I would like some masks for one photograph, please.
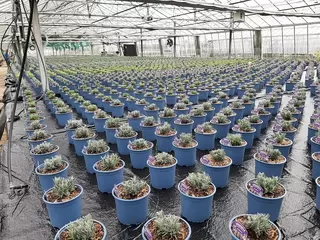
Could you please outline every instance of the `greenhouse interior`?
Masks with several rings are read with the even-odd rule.
[[[310,0],[80,0],[0,0],[0,190],[0,239],[7,240],[272,240],[320,240],[320,1]]]

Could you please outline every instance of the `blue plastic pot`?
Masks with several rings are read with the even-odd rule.
[[[142,233],[141,233],[143,240],[149,240],[149,238],[145,236],[147,235],[145,233],[147,228],[151,221],[152,221],[156,218],[151,218],[153,219],[148,220],[144,225],[142,228]],[[180,221],[183,221],[188,227],[188,234],[185,238],[184,240],[189,240],[191,236],[191,232],[192,232],[191,228],[187,221],[183,220],[185,219],[180,218]]]
[[[255,134],[256,130],[255,128],[254,131],[250,132],[246,132],[238,131],[234,130],[234,128],[232,128],[233,132],[241,135],[243,139],[247,142],[246,148],[244,149],[251,149],[253,144]]]
[[[83,148],[82,153],[84,157],[86,168],[88,173],[91,174],[95,173],[93,167],[95,164],[97,162],[101,160],[101,158],[109,154],[110,153],[108,153],[110,149],[109,149],[105,152],[97,154],[90,154],[86,153],[85,148],[84,150]]]
[[[33,153],[33,149],[30,150],[30,154],[32,157],[34,162],[34,166],[37,167],[42,164],[43,164],[45,159],[51,158],[56,156],[57,154],[58,156],[59,146],[56,145],[57,149],[50,153],[42,154],[35,154]]]
[[[162,124],[166,122],[170,124],[173,129],[174,127],[174,121],[177,116],[173,116],[175,117],[159,117],[160,119],[160,123]]]
[[[295,83],[291,82],[286,82],[285,86],[285,90],[288,91],[293,91],[293,90]]]
[[[307,140],[308,138],[308,144],[311,144],[311,138],[315,136],[318,131],[319,130],[314,129],[309,126],[308,127],[308,135]]]
[[[125,164],[125,162],[121,160],[122,164],[123,165],[119,168],[115,170],[109,171],[104,171],[98,170],[97,165],[99,161],[97,162],[93,165],[93,169],[96,175],[98,190],[103,193],[111,193],[114,186],[115,185],[121,183],[123,180],[123,172]]]
[[[220,140],[221,148],[222,149],[225,151],[226,155],[232,159],[232,165],[242,165],[244,160],[245,149],[247,144],[245,141],[245,144],[242,146],[229,146],[222,144],[222,140]]]
[[[137,133],[136,132],[135,136],[126,138],[117,137],[116,133],[115,135],[114,135],[116,139],[117,147],[119,154],[125,155],[129,155],[130,153],[128,147],[127,147],[130,141],[132,142],[132,141],[136,140]]]
[[[85,111],[85,115],[88,122],[88,124],[93,125],[94,123],[93,116],[94,118],[94,112],[90,112],[86,110]]]
[[[112,105],[111,103],[110,108],[112,116],[113,117],[123,117],[124,113],[124,105]]]
[[[177,165],[180,166],[190,166],[195,165],[196,161],[196,149],[198,144],[195,140],[196,144],[194,147],[186,148],[179,147],[172,143],[174,152],[174,155],[177,160]]]
[[[232,230],[232,225],[235,220],[239,217],[244,216],[253,215],[251,214],[243,214],[236,216],[230,220],[229,225],[229,231],[231,235],[231,239],[234,240],[242,240],[240,239],[236,236],[234,234]],[[269,221],[270,223],[271,224],[272,224],[274,228],[276,228],[278,232],[278,236],[279,236],[277,240],[281,240],[282,239],[282,235],[278,227],[273,222]]]
[[[112,102],[110,101],[107,102],[103,100],[102,104],[104,111],[109,112],[111,112],[110,104]]]
[[[166,104],[165,100],[163,99],[164,100],[159,100],[154,99],[152,100],[154,104],[155,103],[157,107],[161,110],[163,110]]]
[[[141,122],[144,117],[145,116],[141,116],[137,118],[131,118],[133,117],[128,118],[128,124],[132,127],[134,131],[141,131],[141,125],[140,127]]]
[[[175,158],[176,162],[173,165],[169,166],[162,167],[158,167],[151,164],[147,161],[147,164],[149,168],[151,185],[155,188],[158,189],[168,189],[174,186],[175,182],[175,176],[177,160]]]
[[[173,142],[176,135],[177,135],[177,131],[175,134],[167,136],[168,135],[158,135],[156,132],[155,134],[157,142],[157,151],[162,152],[171,152],[173,150],[172,143]]]
[[[193,127],[193,125],[194,121],[190,122],[192,123],[184,124],[179,124],[174,122],[174,128],[176,129],[177,133],[177,135],[180,135],[182,133],[192,133]]]
[[[148,104],[136,104],[135,102],[135,110],[141,111],[140,112],[141,114],[145,114],[144,107]]]
[[[256,129],[255,133],[254,134],[254,139],[256,139],[260,138],[262,125],[263,123],[262,119],[260,123],[251,123],[251,126]]]
[[[246,187],[248,195],[248,213],[251,214],[261,213],[265,214],[269,214],[271,222],[276,222],[274,221],[278,220],[283,199],[286,194],[286,189],[283,196],[276,198],[268,198],[254,194],[248,189],[248,184],[254,180],[250,180],[246,183]]]
[[[238,88],[237,93],[239,99],[241,99],[243,96],[246,90],[247,89],[244,89]]]
[[[259,172],[263,172],[266,176],[270,177],[274,176],[279,177],[281,177],[283,172],[284,166],[287,160],[285,158],[284,162],[280,163],[271,163],[258,160],[257,156],[257,152],[255,155],[254,153],[255,165],[255,175],[257,176]]]
[[[279,150],[283,156],[287,159],[288,159],[289,155],[293,142],[289,139],[288,139],[290,142],[290,144],[286,146],[278,145],[273,145],[274,148]]]
[[[193,103],[191,104],[198,104],[199,100],[199,94],[188,94],[189,98],[189,101]]]
[[[200,90],[199,93],[199,100],[208,100],[209,90]]]
[[[271,93],[274,86],[272,85],[266,85],[266,94],[270,93],[270,91]]]
[[[310,141],[311,139],[311,154],[316,153],[314,152],[319,152],[320,150],[320,144],[319,144],[314,141],[315,136],[313,137],[311,137]]]
[[[219,103],[212,103],[212,105],[214,108],[214,112],[215,114],[219,112],[222,108],[222,102],[217,102]]]
[[[35,130],[27,130],[27,128],[25,128],[25,131],[28,137],[29,137],[33,134]],[[43,129],[42,127],[41,130],[45,130],[47,127],[47,125],[43,125]]]
[[[205,121],[210,121],[214,115],[215,109],[214,108],[211,110],[205,111],[206,115],[207,113]]]
[[[108,118],[97,118],[93,117],[93,119],[95,127],[96,132],[97,132],[101,133],[105,131],[104,127],[105,123]]]
[[[205,115],[201,116],[191,116],[191,119],[194,121],[193,126],[192,128],[194,129],[199,125],[203,124],[206,120],[206,112]]]
[[[67,134],[68,143],[73,145],[74,143],[73,142],[72,135],[74,135],[75,129],[65,129]]]
[[[253,108],[253,103],[244,103],[242,104],[245,108],[244,111],[243,116],[247,116],[250,115],[251,112]]]
[[[55,239],[53,240],[60,240],[60,236],[62,233],[63,232],[70,226],[70,224],[74,223],[72,222],[70,223],[69,223],[60,229],[55,236]],[[107,230],[105,226],[99,221],[95,220],[93,220],[93,222],[100,225],[101,226],[102,226],[104,234],[101,239],[102,240],[106,240],[107,238]],[[75,222],[78,220],[74,221]]]
[[[228,122],[230,123],[221,124],[210,122],[213,126],[213,128],[217,130],[215,137],[217,139],[222,139],[226,137],[229,132],[231,121]]]
[[[272,107],[264,107],[265,110],[271,113],[272,116],[276,116],[277,112],[274,110],[276,110],[274,106],[270,106]]]
[[[27,139],[27,140],[29,144],[31,149],[34,148],[44,142],[48,142],[51,143],[52,141],[53,135],[50,134],[50,137],[46,139],[42,140],[39,140],[35,141]]]
[[[219,98],[219,101],[223,102],[222,103],[222,107],[221,105],[222,108],[227,107],[228,103],[228,98]]]
[[[153,126],[145,126],[141,125],[142,136],[145,140],[152,141],[156,141],[156,137],[155,135],[156,127],[160,124],[157,124]]]
[[[70,113],[56,113],[55,115],[59,126],[63,127],[67,124],[68,120],[71,120],[72,118],[72,112],[68,112]]]
[[[127,146],[128,150],[129,150],[131,163],[132,167],[136,169],[142,169],[146,167],[147,167],[147,163],[148,157],[152,155],[153,142],[149,142],[149,148],[142,150],[135,150],[130,147],[130,145]]]
[[[203,162],[202,159],[204,158],[201,158],[200,161],[201,162],[203,171],[209,175],[213,184],[218,188],[223,188],[227,186],[229,181],[229,177],[230,169],[232,162],[231,158],[228,158],[231,160],[229,164],[225,166],[213,166]]]
[[[236,115],[235,114],[233,115],[227,116],[227,118],[231,121],[230,126],[231,129],[233,127],[235,123],[235,119]]]
[[[291,139],[289,140],[294,141],[295,134],[297,131],[297,129],[293,130],[295,131],[291,131],[287,132],[289,131],[285,132],[283,131],[280,133],[284,133],[286,138]]]
[[[73,135],[72,138],[74,144],[75,150],[76,155],[79,156],[83,156],[83,155],[82,151],[84,147],[88,145],[89,140],[93,139],[96,136],[94,136],[87,138],[83,139],[79,139],[75,138],[75,135]]]
[[[214,192],[211,194],[207,196],[203,197],[194,197],[189,195],[185,193],[180,190],[180,186],[182,181],[178,184],[178,189],[180,193],[181,207],[181,215],[189,221],[192,222],[197,222],[195,223],[203,222],[208,219],[209,219],[212,214],[213,210],[213,201],[214,195],[216,191],[216,187],[212,184],[214,187]]]
[[[145,196],[135,199],[129,200],[131,199],[124,199],[118,198],[115,193],[115,192],[113,187],[112,194],[115,199],[117,216],[117,217],[120,222],[121,223],[127,225],[136,225],[140,224],[146,220],[147,219],[148,211],[148,197],[150,193],[150,186],[148,186],[149,190],[147,194]],[[119,184],[115,186],[118,186],[122,183]]]
[[[315,179],[320,176],[320,161],[316,158],[316,154],[320,154],[320,152],[315,152],[311,155],[312,161],[312,178]]]
[[[44,174],[40,172],[41,170],[44,166],[44,164],[39,165],[35,170],[36,174],[38,175],[42,191],[44,192],[52,188],[53,188],[54,184],[53,179],[56,177],[68,178],[68,171],[69,163],[65,161],[63,161],[66,165],[66,167],[58,172],[54,173]]]
[[[174,109],[174,111],[177,115],[178,116],[182,114],[188,114],[190,110],[188,109],[190,108],[185,108],[187,109]]]
[[[45,192],[42,198],[46,205],[48,212],[50,220],[52,226],[56,228],[61,228],[65,225],[80,218],[82,215],[82,201],[83,189],[80,185],[76,185],[76,187],[81,190],[80,191],[79,195],[70,200],[62,202],[50,202],[46,200],[46,196],[49,191],[51,191],[51,189]]]
[[[197,149],[202,150],[213,150],[215,147],[215,136],[217,131],[215,131],[212,133],[200,133],[195,130],[195,138],[198,143]]]
[[[235,108],[231,109],[236,113],[235,119],[235,122],[237,122],[237,120],[242,119],[244,114],[245,107],[241,107],[243,108]]]
[[[116,141],[115,134],[117,129],[115,128],[107,128],[105,125],[104,127],[106,138],[106,142],[111,144],[115,144],[117,143]]]
[[[315,96],[316,95],[316,91],[317,85],[312,85],[311,84],[310,89],[311,96]]]
[[[262,129],[266,129],[268,125],[269,121],[270,117],[271,119],[271,114],[259,114],[260,119],[263,121],[261,128]]]
[[[280,108],[281,102],[279,101],[271,103],[274,105],[274,112],[277,114]]]
[[[135,101],[126,101],[127,107],[129,111],[133,111],[135,108]]]
[[[144,109],[145,115],[146,116],[150,116],[154,117],[155,121],[158,121],[158,116],[159,110],[148,110]]]
[[[167,105],[174,105],[177,101],[177,95],[166,95],[166,99]]]
[[[315,181],[317,186],[316,189],[316,207],[319,211],[320,209],[320,186],[319,181],[320,183],[320,177],[318,177]]]

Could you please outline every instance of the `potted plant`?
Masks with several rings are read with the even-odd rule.
[[[174,154],[178,162],[176,163],[180,166],[191,166],[195,164],[196,162],[196,148],[198,144],[198,142],[191,137],[193,136],[189,133],[181,133],[178,139],[177,137],[176,137],[173,142],[173,149],[175,154]]]
[[[267,111],[263,108],[262,107],[258,107],[250,112],[252,113],[250,114],[257,115],[258,115],[261,120],[263,121],[261,127],[261,129],[266,129],[268,125],[269,121],[271,118],[271,113]]]
[[[177,94],[175,94],[173,90],[168,90],[170,91],[167,91],[166,95],[166,99],[167,105],[172,105],[176,104],[177,98]]]
[[[238,120],[237,124],[232,127],[233,132],[235,133],[239,133],[246,142],[247,142],[246,149],[248,149],[252,148],[254,137],[254,135],[256,130],[253,126],[252,128],[250,121],[246,119],[240,119],[242,120]]]
[[[149,141],[143,140],[145,139],[139,138],[141,139],[137,139],[132,142],[129,142],[128,147],[130,154],[130,158],[132,167],[136,169],[142,169],[146,167],[147,167],[147,161],[149,156],[153,154],[152,153],[153,143]]]
[[[255,172],[256,176],[259,172],[263,172],[266,176],[271,177],[273,176],[280,177],[282,176],[284,166],[286,162],[286,159],[281,153],[278,149],[275,149],[271,146],[269,146],[262,150],[258,150],[254,155],[255,163]]]
[[[217,131],[213,128],[211,123],[209,122],[202,123],[204,124],[199,125],[194,129],[195,135],[196,140],[198,143],[197,149],[202,150],[210,150],[214,149],[215,145],[215,135]]]
[[[189,173],[187,177],[180,182],[178,186],[178,189],[180,193],[181,207],[181,215],[189,221],[194,222],[202,222],[210,218],[211,214],[212,214],[213,198],[216,191],[216,187],[214,185],[211,181],[210,176],[205,173],[200,172],[196,173]]]
[[[93,165],[93,169],[96,174],[97,182],[99,191],[103,193],[111,193],[114,186],[115,185],[123,181],[123,171],[125,164],[125,162],[120,158],[118,154],[113,153],[113,154],[104,155],[100,160]]]
[[[153,117],[157,122],[158,120],[158,116],[159,108],[155,105],[157,104],[151,103],[153,104],[150,104],[144,107],[144,111],[146,116],[151,117]]]
[[[93,165],[97,162],[103,157],[107,155],[110,149],[106,142],[103,140],[92,140],[92,139],[88,141],[88,145],[86,146],[82,149],[82,153],[84,157],[85,163],[87,170],[88,173],[93,174],[94,172]]]
[[[96,132],[102,133],[103,131],[104,133],[104,126],[107,119],[110,118],[110,114],[109,116],[105,111],[99,109],[99,110],[94,113],[93,119],[95,127]]]
[[[154,118],[155,117],[149,116],[151,117],[146,117],[142,120],[140,125],[142,130],[142,137],[146,140],[150,141],[154,141],[156,140],[156,136],[155,134],[157,126],[159,126],[158,120],[157,122]]]
[[[222,139],[226,137],[229,131],[231,122],[225,115],[221,113],[217,113],[210,121],[210,122],[216,130],[217,131],[215,137],[217,139]]]
[[[212,118],[214,114],[215,109],[214,108],[210,102],[204,102],[202,105],[203,109],[206,114],[206,118],[205,121],[210,121]]]
[[[59,126],[63,127],[67,124],[68,120],[71,120],[72,118],[72,110],[70,108],[66,107],[60,107],[62,108],[58,108],[55,114],[57,121]]]
[[[165,152],[161,152],[154,156],[150,156],[148,159],[147,164],[149,168],[151,184],[154,188],[159,189],[167,189],[173,187],[175,182],[175,175],[177,160],[171,155]]]
[[[75,119],[70,119],[72,120],[68,120],[67,125],[66,123],[65,129],[67,133],[67,136],[69,144],[73,144],[73,141],[72,136],[74,133],[76,128],[84,126],[84,124],[82,120],[82,119],[77,120]]]
[[[281,233],[278,227],[274,223],[269,220],[269,216],[265,214],[243,214],[233,217],[229,223],[229,230],[231,234],[233,240],[250,239],[279,240],[283,239]]]
[[[112,115],[112,117],[123,117],[124,113],[124,104],[118,99],[114,99],[110,104],[110,108]]]
[[[39,129],[43,130],[47,128],[47,125],[41,124],[40,121],[33,121],[29,126],[25,127],[25,131],[26,131],[28,137],[32,135],[35,130],[41,130]]]
[[[224,104],[220,101],[218,100],[220,99],[213,97],[215,98],[210,98],[209,101],[213,107],[214,108],[214,112],[215,114],[219,112],[222,108],[222,104]]]
[[[220,93],[219,91],[217,97],[222,103],[222,108],[227,107],[229,98],[227,94],[224,92],[220,91]]]
[[[171,152],[172,150],[172,143],[174,139],[177,134],[177,131],[171,127],[172,126],[168,123],[166,122],[162,125],[157,127],[155,133],[156,138],[157,142],[157,150],[161,152]]]
[[[145,114],[144,109],[144,107],[148,105],[148,102],[144,99],[140,99],[136,101],[135,104],[135,110],[137,110],[141,112],[143,114]]]
[[[65,225],[81,217],[82,213],[82,200],[83,188],[79,185],[74,183],[74,179],[72,176],[67,178],[59,178],[61,177],[54,178],[54,186],[48,190],[44,193],[42,198],[47,208],[51,225],[56,228],[61,228]]]
[[[116,140],[115,135],[117,130],[121,125],[120,119],[118,118],[108,118],[104,127],[106,136],[106,139],[107,143],[114,144],[116,144]]]
[[[166,122],[170,124],[172,128],[173,126],[174,128],[174,120],[177,116],[177,114],[175,113],[173,109],[166,107],[165,106],[164,110],[159,113],[160,123],[162,124]]]
[[[85,239],[106,240],[107,238],[107,232],[106,228],[100,221],[94,220],[92,218],[90,214],[87,215],[62,227],[57,233],[55,237],[55,240],[59,240],[80,239]]]
[[[192,102],[185,96],[181,96],[180,98],[182,99],[178,102],[183,103],[184,103],[189,110],[190,111],[192,107]]]
[[[318,131],[315,136],[311,137],[310,142],[311,140],[311,154],[316,153],[314,152],[319,152],[320,150],[320,132]]]
[[[32,135],[27,138],[27,140],[31,148],[31,149],[36,147],[38,145],[44,142],[49,142],[50,144],[53,136],[53,135],[48,133],[44,130],[38,129],[39,130],[35,130]]]
[[[59,146],[51,144],[50,142],[43,142],[30,150],[30,154],[32,157],[33,158],[35,167],[36,167],[43,163],[45,159],[50,158],[56,156],[59,149]]]
[[[128,117],[128,124],[132,127],[134,131],[141,131],[141,125],[140,127],[141,122],[144,117],[145,116],[141,114],[140,111],[136,110],[135,110],[131,112],[128,112],[127,119]]]
[[[316,207],[319,211],[320,209],[320,176],[318,177],[317,177],[315,181],[317,186],[316,189]]]
[[[111,110],[110,105],[113,100],[111,96],[104,96],[103,101],[102,99],[102,103],[103,109],[107,112],[111,112]]]
[[[157,96],[152,99],[152,100],[155,105],[161,110],[163,110],[165,106],[166,102],[164,97],[160,95]]]
[[[227,186],[229,181],[229,179],[230,167],[232,163],[232,159],[226,155],[225,151],[222,149],[216,149],[218,150],[213,150],[209,152],[210,153],[201,157],[200,162],[201,162],[203,171],[209,175],[213,184],[218,188],[222,188]]]
[[[128,147],[127,147],[130,141],[134,141],[135,140],[137,136],[137,132],[134,131],[131,126],[126,123],[119,127],[114,136],[115,136],[117,145],[118,152],[123,155],[129,155],[130,153]]]
[[[246,184],[246,188],[248,193],[248,213],[253,214],[260,213],[269,214],[270,218],[272,222],[276,221],[279,217],[281,207],[283,199],[286,194],[286,190],[283,185],[279,184],[279,177],[268,177],[263,173],[259,173],[256,179],[249,180]]]
[[[75,152],[77,156],[83,156],[82,149],[88,144],[89,140],[93,139],[95,137],[95,133],[85,126],[83,126],[76,129],[73,136],[71,137],[73,141],[75,149]]]
[[[284,136],[292,141],[294,140],[294,137],[297,130],[295,127],[293,127],[290,121],[278,121],[280,122],[276,122],[276,123],[273,127],[273,131],[276,132],[280,132],[286,135]]]
[[[199,98],[199,94],[196,90],[192,90],[188,93],[189,99],[192,103],[193,104],[198,104]]]
[[[175,104],[173,108],[174,111],[178,116],[182,114],[188,114],[189,110],[189,109],[186,104],[182,102],[179,102]]]
[[[245,107],[243,106],[242,106],[241,102],[235,101],[231,103],[230,102],[229,106],[236,114],[235,119],[235,123],[238,120],[243,118],[244,114]]]
[[[193,126],[194,122],[194,120],[192,120],[190,115],[189,114],[183,115],[185,114],[180,114],[176,120],[174,120],[174,125],[178,135],[182,133],[192,133]]]
[[[271,100],[266,99],[264,100],[262,100],[259,104],[259,106],[264,108],[265,110],[266,108],[266,111],[270,112],[272,116],[274,116],[278,113],[274,111],[275,109],[274,105],[271,105],[273,104],[269,101]]]
[[[277,115],[276,120],[289,121],[292,125],[293,127],[297,127],[298,123],[297,119],[293,117],[291,112],[287,110],[283,110],[280,112],[281,113]]]
[[[81,104],[79,108],[81,113],[82,118],[88,119],[87,118],[87,116],[86,111],[87,107],[91,105],[91,102],[87,100],[83,102],[82,105]]]
[[[94,114],[98,109],[96,105],[92,104],[91,104],[87,106],[85,111],[85,115],[88,122],[88,124],[93,125],[94,123],[94,119],[93,121]]]
[[[199,125],[200,125],[205,122],[206,118],[206,114],[203,107],[197,107],[199,108],[195,108],[190,111],[190,115],[192,120],[194,121],[193,125],[193,129],[194,129]]]
[[[232,160],[232,164],[235,165],[242,165],[242,164],[244,160],[245,146],[246,148],[247,143],[242,137],[240,134],[228,134],[227,137],[224,138],[220,140],[221,147]]]
[[[166,215],[161,211],[156,213],[156,216],[145,223],[142,229],[142,236],[143,240],[156,239],[174,239],[189,240],[191,236],[191,228],[189,224],[183,219],[179,217],[170,214]]]
[[[272,145],[275,149],[279,149],[282,155],[287,159],[289,155],[290,150],[293,143],[291,140],[285,137],[285,134],[276,132],[271,137],[267,139],[267,142]]]
[[[311,138],[316,135],[316,134],[320,129],[320,117],[319,119],[315,119],[314,121],[309,123],[308,128],[308,144],[311,144]]]
[[[243,116],[247,116],[251,114],[250,113],[252,110],[254,106],[254,103],[248,96],[244,95],[241,99],[242,104],[245,108]]]
[[[43,164],[40,164],[35,170],[36,173],[39,177],[39,179],[42,191],[44,192],[53,187],[54,185],[53,179],[56,177],[60,177],[65,178],[68,176],[68,171],[69,163],[63,160],[62,159],[61,155],[58,155],[51,158],[45,159]]]
[[[135,108],[135,103],[137,100],[136,98],[132,96],[128,96],[126,100],[127,107],[129,111],[133,111]]]
[[[230,127],[233,127],[235,123],[235,118],[236,114],[230,107],[226,107],[222,109],[221,109],[220,113],[224,114],[231,122],[230,125]]]
[[[251,115],[245,118],[246,119],[250,122],[250,123],[252,127],[256,129],[256,131],[254,133],[254,139],[256,139],[260,138],[261,130],[263,122],[260,118],[259,115]]]
[[[117,215],[118,220],[123,224],[128,225],[132,224],[136,225],[140,224],[146,220],[148,213],[148,197],[150,193],[150,187],[145,181],[137,179],[138,178],[134,177],[132,179],[122,182],[114,186],[113,191],[112,189],[112,194],[115,199]]]

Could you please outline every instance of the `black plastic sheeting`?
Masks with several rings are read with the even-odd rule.
[[[24,135],[24,121],[20,120],[14,124],[14,136],[12,154],[14,176],[26,181],[30,186],[29,193],[21,192],[21,196],[17,196],[13,199],[8,199],[8,182],[6,173],[7,168],[3,167],[0,177],[0,217],[2,221],[0,239],[9,240],[27,239],[32,240],[40,240],[53,239],[56,231],[50,225],[45,205],[42,201],[42,194],[37,177],[33,171],[33,163],[30,156],[27,141],[19,139]],[[303,118],[296,135],[292,151],[286,165],[282,182],[288,191],[284,199],[280,217],[277,223],[286,239],[295,240],[314,239],[320,239],[320,214],[315,207],[315,184],[311,177],[311,161],[307,144],[307,129],[310,117],[313,111],[313,101],[308,92]],[[206,222],[198,224],[191,224],[192,230],[192,240],[200,240],[213,239],[222,240],[231,238],[228,228],[229,221],[233,216],[247,212],[247,196],[245,184],[248,180],[254,178],[254,163],[253,154],[262,146],[267,135],[271,133],[271,127],[269,127],[254,144],[253,148],[246,152],[245,161],[241,167],[231,166],[229,186],[223,189],[218,189],[214,197],[214,208],[212,217]],[[72,147],[67,144],[66,134],[62,133],[54,135],[53,143],[60,146],[60,153],[70,162],[69,175],[73,175],[78,183],[84,187],[83,204],[83,215],[91,213],[94,218],[104,223],[107,228],[108,240],[126,240],[141,239],[141,228],[143,224],[139,226],[124,226],[119,223],[116,216],[115,203],[111,194],[103,194],[98,191],[95,175],[87,174],[83,158],[77,157]],[[160,210],[168,213],[180,215],[180,200],[177,184],[170,190],[158,190],[152,189],[149,199],[149,216]],[[125,180],[136,175],[149,181],[148,169],[136,170],[131,168],[129,157],[122,156],[126,163]],[[43,103],[39,103],[48,124],[48,132],[53,133],[59,131],[54,118],[46,110]],[[188,172],[202,170],[199,163],[194,167],[177,167],[176,178],[177,183],[187,176]],[[285,106],[290,99],[291,95],[284,95],[281,107]],[[197,151],[198,159],[207,152]],[[111,150],[116,152],[116,146],[112,145]],[[15,183],[21,184],[21,181],[15,178]],[[99,138],[104,138],[104,134],[100,134]]]

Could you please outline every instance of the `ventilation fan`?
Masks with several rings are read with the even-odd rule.
[[[167,40],[167,46],[172,47],[173,45],[173,40],[169,38]]]

